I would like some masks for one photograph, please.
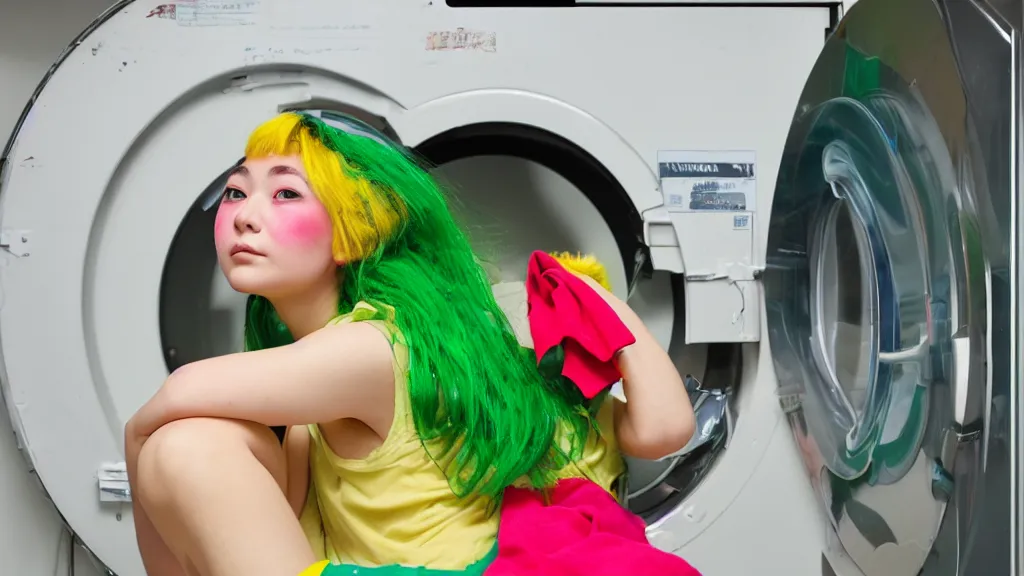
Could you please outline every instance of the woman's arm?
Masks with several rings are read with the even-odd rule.
[[[621,351],[617,358],[616,364],[623,378],[623,391],[627,402],[615,401],[615,428],[619,446],[624,453],[633,457],[654,460],[680,450],[689,442],[695,431],[695,417],[684,383],[671,360],[645,326],[630,327],[637,341]]]
[[[171,374],[157,393],[129,420],[129,428],[136,437],[147,437],[162,426],[175,420],[198,417],[210,417],[251,421],[269,426],[287,426],[332,421],[347,417],[373,421],[378,412],[393,410],[394,379],[391,344],[382,332],[367,322],[328,326],[290,345],[264,350],[226,355],[188,364]]]
[[[579,276],[605,300],[636,338],[636,342],[622,350],[616,357],[616,364],[623,378],[623,387],[627,402],[615,402],[615,432],[621,450],[629,456],[646,459],[658,459],[684,447],[695,431],[695,416],[683,381],[671,359],[640,319],[628,305],[588,277]]]

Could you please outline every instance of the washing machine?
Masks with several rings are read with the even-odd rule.
[[[631,460],[622,499],[647,521],[652,544],[684,556],[707,575],[764,573],[911,576],[918,574],[1012,574],[1019,558],[1018,151],[1020,3],[1003,0],[860,0],[844,15],[841,1],[685,2],[544,2],[530,6],[451,0],[137,0],[117,2],[65,51],[38,88],[3,153],[0,182],[0,345],[4,399],[30,468],[80,541],[113,575],[141,576],[123,460],[122,425],[178,365],[240,349],[244,297],[231,291],[218,273],[211,232],[217,194],[253,126],[283,110],[306,110],[326,120],[353,116],[421,153],[447,183],[502,302],[514,298],[533,249],[594,252],[608,265],[615,290],[639,312],[678,364],[698,413],[698,432],[683,450],[659,461]]]

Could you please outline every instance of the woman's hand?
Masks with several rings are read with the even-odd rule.
[[[695,432],[695,415],[682,379],[670,358],[634,311],[621,299],[587,276],[576,274],[607,303],[636,338],[636,342],[624,348],[616,355],[615,362],[622,376],[626,403],[615,403],[615,432],[621,450],[629,456],[647,459],[658,459],[684,447]]]
[[[124,436],[125,463],[131,492],[134,493],[136,489],[137,467],[139,455],[149,435],[140,434],[138,430],[138,424],[134,415],[125,425]]]
[[[572,274],[581,280],[604,300],[631,332],[636,333],[638,327],[643,327],[642,321],[624,301],[602,286],[592,278],[588,276],[574,272],[570,270]]]
[[[173,387],[180,369],[170,375],[158,390],[128,421],[125,426],[125,443],[126,457],[130,449],[140,450],[144,441],[161,427],[175,419],[172,415],[174,410],[169,401],[173,396],[169,388]]]
[[[134,415],[125,426],[124,431],[124,439],[126,462],[129,468],[137,459],[138,455],[148,436],[144,436],[138,433]]]
[[[172,421],[170,417],[171,411],[167,404],[167,397],[166,389],[171,383],[171,377],[169,377],[153,397],[148,401],[129,419],[124,428],[124,439],[125,463],[131,491],[135,493],[136,487],[137,464],[140,452],[148,438],[162,426]]]

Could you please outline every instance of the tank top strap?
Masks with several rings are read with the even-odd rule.
[[[408,385],[408,375],[409,357],[405,339],[394,323],[394,310],[384,304],[379,308],[360,300],[351,311],[334,319],[330,324],[346,324],[358,322],[365,322],[380,331],[388,340],[392,349],[395,392],[395,416],[390,434],[403,434],[413,428],[412,416]]]

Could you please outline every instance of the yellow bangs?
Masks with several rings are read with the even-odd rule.
[[[327,148],[318,138],[302,125],[300,115],[293,113],[283,113],[257,127],[250,136],[245,149],[245,158],[258,159],[273,156],[297,156],[301,158],[313,192],[325,207],[330,216],[334,230],[333,253],[335,260],[341,263],[362,260],[393,234],[399,223],[399,216],[384,198],[385,191],[378,189],[341,155]]]

